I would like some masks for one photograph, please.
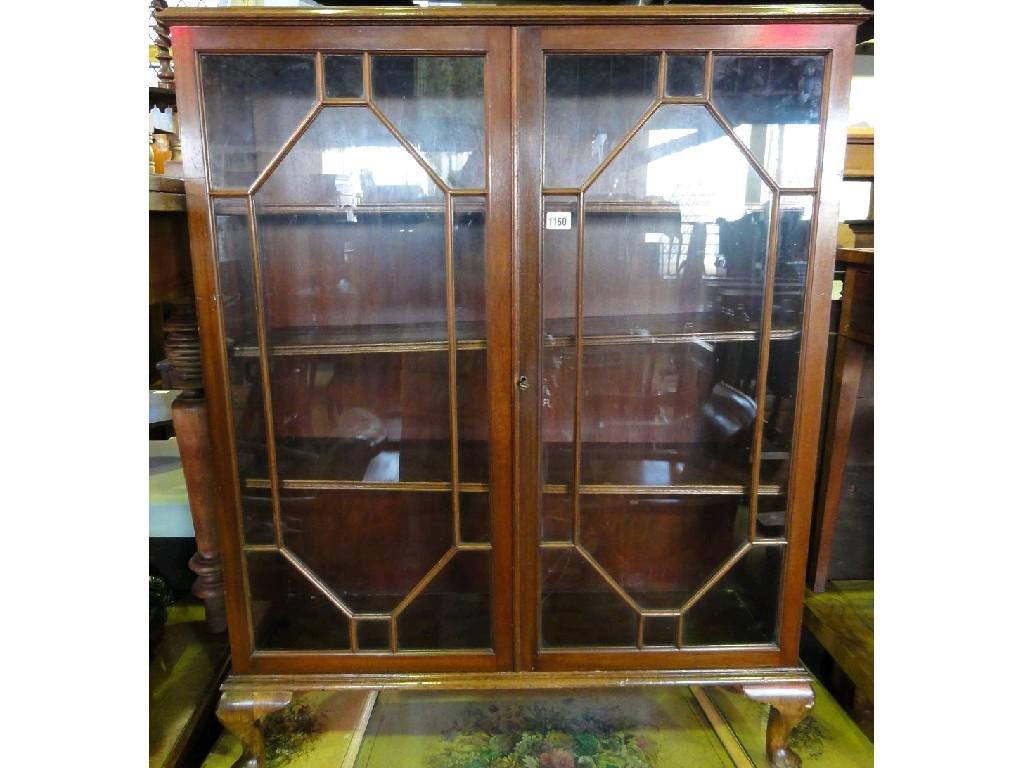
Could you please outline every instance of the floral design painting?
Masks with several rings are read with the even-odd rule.
[[[580,707],[574,699],[568,698],[556,703],[510,703],[471,707],[465,717],[457,721],[444,734],[444,741],[430,758],[428,768],[654,768],[658,750],[655,740],[648,735],[635,732],[637,725],[616,706],[596,708]]]

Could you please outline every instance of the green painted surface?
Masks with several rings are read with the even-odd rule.
[[[602,691],[516,692],[483,693],[384,691],[379,696],[356,759],[355,768],[592,768],[731,768],[735,765],[750,768],[745,762],[735,763],[705,717],[691,690],[684,687],[653,687]],[[794,745],[806,768],[868,768],[873,765],[873,746],[828,693],[815,682],[816,708],[795,733]],[[307,707],[320,725],[291,757],[271,763],[270,768],[340,768],[352,743],[352,732],[362,706],[361,692],[312,692],[297,696],[291,707]],[[707,687],[706,692],[732,730],[724,739],[734,739],[757,768],[770,768],[763,752],[768,706],[751,701],[740,692]],[[238,740],[225,732],[204,764],[204,768],[229,768],[240,755]],[[618,754],[608,748],[615,740],[624,747]]]
[[[873,745],[824,688],[815,681],[813,685],[817,703],[809,716],[795,729],[791,744],[803,761],[803,768],[868,768],[873,765]],[[740,692],[716,688],[707,688],[708,696],[718,708],[757,768],[770,768],[765,752],[765,736],[769,707],[753,701]]]
[[[868,700],[873,700],[873,581],[833,581],[828,584],[825,591],[819,594],[808,592],[805,598],[804,622],[806,627],[816,638]]]
[[[508,692],[482,694],[383,692],[378,702],[359,753],[357,768],[666,768],[686,765],[731,768],[729,756],[709,727],[691,693],[683,688],[640,688],[617,691],[558,692],[530,694]]]
[[[268,768],[339,768],[347,753],[360,720],[366,695],[359,691],[330,692],[326,691],[311,691],[296,695],[289,707],[264,719],[263,724],[267,748]],[[241,756],[241,746],[237,739],[225,733],[221,737],[203,764],[203,768],[229,768]]]
[[[205,612],[201,602],[186,600],[169,607],[167,621],[150,667],[149,735],[150,741],[150,767],[154,768],[176,764],[200,718],[208,714],[215,702],[218,686],[226,665],[228,652],[226,635],[211,635],[205,628]]]

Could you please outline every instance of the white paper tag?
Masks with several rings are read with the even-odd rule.
[[[548,230],[570,230],[572,227],[572,216],[571,212],[546,212],[546,223],[545,228]]]

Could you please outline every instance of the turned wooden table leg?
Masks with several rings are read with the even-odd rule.
[[[773,768],[799,768],[801,764],[800,758],[791,750],[789,742],[792,731],[814,707],[814,693],[809,683],[776,684],[752,685],[743,686],[742,690],[749,697],[755,701],[769,704],[771,708],[769,714],[766,737],[766,753],[769,761]]]
[[[194,314],[187,311],[165,323],[167,356],[183,393],[172,403],[172,420],[178,445],[196,540],[197,551],[188,564],[198,578],[192,588],[193,594],[204,601],[206,609],[206,624],[209,631],[219,633],[226,630],[223,574],[216,527],[217,503],[210,432],[205,400],[203,396],[198,331]]]
[[[228,691],[222,694],[216,713],[219,720],[225,728],[239,739],[242,745],[242,756],[233,764],[232,768],[265,768],[265,743],[259,724],[260,719],[266,715],[284,708],[290,703],[292,696],[291,691],[277,691],[245,692]]]

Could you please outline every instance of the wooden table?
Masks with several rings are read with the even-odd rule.
[[[204,732],[218,725],[213,714],[219,687],[228,667],[228,648],[226,634],[210,634],[205,627],[205,609],[196,598],[188,598],[168,607],[168,618],[154,656],[150,663],[150,699],[149,704],[150,768],[170,768],[196,765],[208,745],[209,737],[204,741]]]
[[[866,356],[873,346],[873,249],[839,249],[836,260],[837,264],[846,263],[846,270],[843,285],[842,303],[833,369],[832,390],[828,403],[823,459],[823,473],[817,496],[810,556],[809,581],[814,592],[821,592],[825,589],[839,509],[857,398]]]
[[[808,592],[805,599],[804,627],[811,632],[855,686],[853,707],[856,720],[870,729],[873,699],[873,581],[859,580],[839,580],[830,582],[823,593]]]
[[[695,766],[702,768],[770,768],[762,747],[767,708],[740,693],[718,688],[641,688],[535,692],[347,691],[311,691],[300,694],[269,725],[267,740],[268,764],[299,768],[444,768],[450,765],[472,764],[469,752],[508,751],[525,740],[515,720],[545,707],[548,725],[544,738],[551,742],[552,757],[544,764],[565,765],[585,754],[593,755],[618,737],[644,751],[651,768]],[[822,686],[815,681],[816,708],[794,732],[792,741],[806,768],[866,768],[873,765],[873,745]],[[229,768],[241,753],[241,745],[233,735],[224,731],[204,763],[203,768]]]

